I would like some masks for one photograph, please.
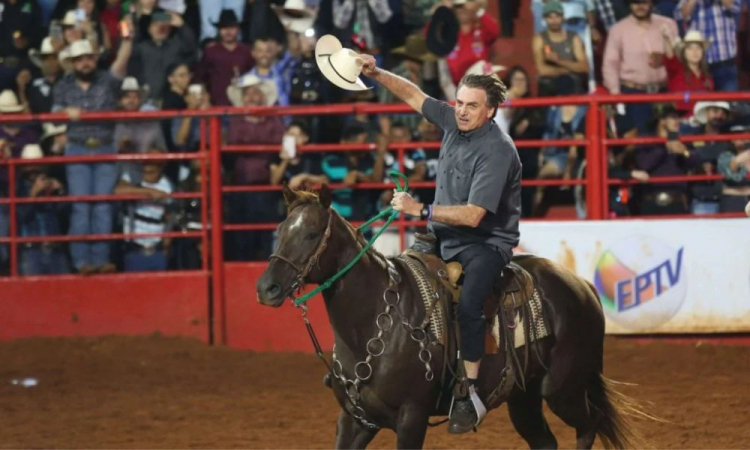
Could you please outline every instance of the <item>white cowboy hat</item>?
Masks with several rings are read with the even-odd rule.
[[[70,46],[67,46],[60,51],[58,55],[58,60],[62,63],[71,58],[70,51]]]
[[[685,35],[681,42],[684,46],[690,43],[698,43],[702,45],[704,49],[709,45],[709,41],[705,39],[703,35],[699,30],[691,29]]]
[[[283,6],[276,5],[272,5],[272,7],[278,14],[283,16],[295,18],[308,17],[312,17],[316,14],[312,10],[308,8],[303,0],[286,0]]]
[[[65,15],[61,23],[64,26],[74,26],[78,23],[77,22],[76,14],[74,10],[69,10]]]
[[[90,41],[86,39],[82,39],[74,42],[70,45],[69,50],[71,58],[75,58],[86,55],[93,55],[94,51]]]
[[[23,111],[24,107],[25,106],[21,105],[15,93],[11,90],[4,90],[0,95],[0,113],[14,113]]]
[[[745,208],[746,215],[749,217],[750,217],[750,203],[749,201]]]
[[[293,18],[289,17],[282,17],[281,20],[284,27],[295,33],[299,34],[303,34],[313,27],[314,21],[314,17]]]
[[[41,68],[42,62],[41,57],[49,55],[53,55],[56,53],[53,45],[51,37],[45,37],[42,42],[40,49],[31,49],[28,54],[29,58],[34,65]]]
[[[694,108],[694,113],[693,118],[699,123],[705,125],[707,121],[706,112],[707,108],[712,107],[723,109],[727,111],[727,112],[731,112],[731,108],[729,102],[719,101],[706,101],[702,102],[697,102]]]
[[[266,106],[272,106],[277,102],[279,97],[276,85],[272,80],[263,79],[251,74],[243,75],[236,83],[230,85],[227,89],[227,95],[230,101],[235,107],[243,107],[243,92],[245,88],[255,86],[264,93],[266,100]]]
[[[40,159],[44,157],[43,152],[39,144],[28,144],[23,147],[21,154],[21,159]]]
[[[121,92],[129,91],[133,91],[142,92],[143,88],[139,85],[138,81],[135,77],[129,76],[124,78],[120,88]]]
[[[335,85],[343,89],[353,91],[360,91],[369,89],[359,77],[362,69],[362,61],[357,53],[351,50],[343,48],[341,43],[334,35],[324,35],[317,41],[315,51],[317,65],[325,77]]]
[[[44,141],[46,139],[50,137],[56,136],[67,132],[67,124],[58,124],[47,122],[42,125],[43,132],[40,141]]]
[[[492,64],[485,60],[480,60],[473,64],[465,73],[465,75],[492,75],[507,69],[505,66]]]

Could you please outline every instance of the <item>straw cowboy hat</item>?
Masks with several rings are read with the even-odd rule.
[[[485,60],[480,60],[473,64],[465,73],[465,75],[491,75],[496,74],[507,69],[505,66],[492,64]]]
[[[335,85],[343,89],[353,91],[359,91],[369,89],[359,77],[361,73],[363,63],[358,53],[352,50],[343,48],[341,43],[334,35],[324,35],[317,41],[315,51],[317,65],[325,77]]]
[[[20,104],[20,103],[15,93],[11,90],[4,90],[0,95],[0,113],[15,113],[20,112],[24,110],[24,106]]]
[[[438,58],[427,49],[426,40],[421,34],[415,34],[408,36],[404,46],[398,47],[391,50],[391,54],[402,56],[414,60],[422,62],[427,62],[436,61]]]
[[[719,101],[707,101],[703,102],[697,102],[694,108],[694,114],[693,118],[699,123],[705,125],[707,121],[706,111],[709,107],[713,107],[723,109],[727,111],[727,112],[731,112],[731,108],[729,102]]]
[[[702,34],[699,30],[691,29],[685,34],[684,39],[678,40],[676,45],[681,47],[691,43],[697,43],[701,45],[705,49],[710,45],[710,40],[705,39]]]
[[[315,19],[314,17],[293,18],[289,17],[282,17],[280,19],[284,27],[295,33],[299,34],[303,34],[313,27]]]
[[[67,132],[67,125],[63,124],[58,124],[47,122],[42,125],[43,132],[40,141],[43,141],[51,137],[59,135]]]
[[[61,23],[61,25],[66,26],[74,26],[76,25],[78,21],[77,22],[76,14],[74,10],[70,10],[68,11],[67,11]]]
[[[93,55],[94,51],[90,41],[85,39],[81,39],[76,41],[71,44],[69,48],[70,58],[74,59],[86,55]]]
[[[28,55],[31,62],[37,67],[41,68],[42,64],[42,57],[50,55],[54,55],[57,53],[54,48],[51,37],[45,37],[39,49],[31,49]]]
[[[279,97],[276,85],[273,81],[260,78],[251,74],[247,74],[238,79],[236,83],[231,84],[227,89],[227,95],[230,101],[235,107],[244,107],[242,98],[244,89],[250,87],[256,87],[262,92],[263,92],[266,99],[266,106],[272,106],[277,102]]]
[[[44,155],[40,145],[36,144],[28,144],[23,147],[21,154],[21,159],[41,159]]]
[[[271,5],[278,15],[294,18],[312,17],[316,14],[312,10],[308,8],[303,0],[286,0],[283,6],[275,5]]]

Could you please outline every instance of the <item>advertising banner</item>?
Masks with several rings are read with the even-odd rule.
[[[607,333],[681,333],[750,331],[750,219],[692,219],[688,220],[639,220],[576,222],[528,222],[521,225],[521,242],[517,252],[528,252],[551,259],[593,283],[599,293],[607,320]]]

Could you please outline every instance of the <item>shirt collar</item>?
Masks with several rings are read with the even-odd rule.
[[[485,121],[484,124],[477,128],[466,133],[459,131],[459,136],[468,139],[466,140],[478,139],[484,136],[491,128],[493,123],[494,123],[492,119]]]

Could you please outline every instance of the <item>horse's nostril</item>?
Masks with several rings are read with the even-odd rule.
[[[269,296],[274,296],[278,294],[279,293],[281,289],[279,285],[275,284],[270,284],[266,289],[267,294],[271,295]]]

